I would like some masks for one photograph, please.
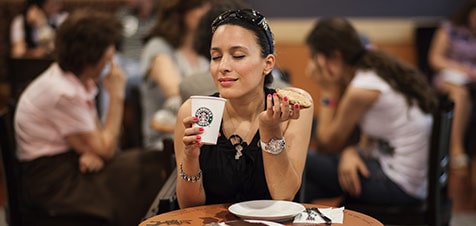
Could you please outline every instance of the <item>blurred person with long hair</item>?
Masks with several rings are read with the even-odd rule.
[[[306,201],[345,195],[345,202],[356,202],[378,204],[418,205],[427,197],[427,182],[428,159],[432,122],[432,113],[438,101],[425,77],[415,68],[379,50],[365,47],[353,25],[346,18],[333,17],[318,19],[306,39],[310,55],[308,75],[320,85],[320,95],[318,119],[316,132],[318,151],[309,153],[306,165]],[[362,136],[357,144],[349,144],[348,141],[356,127],[360,128]]]
[[[182,79],[190,74],[208,70],[208,60],[196,52],[193,48],[193,43],[197,26],[201,16],[210,8],[210,0],[169,0],[159,2],[156,22],[149,33],[145,38],[145,44],[141,58],[141,72],[144,77],[144,81],[141,85],[143,120],[142,124],[144,139],[144,147],[161,150],[163,146],[162,140],[167,137],[171,137],[175,123],[175,116],[179,107],[182,102],[179,91],[179,84]]]

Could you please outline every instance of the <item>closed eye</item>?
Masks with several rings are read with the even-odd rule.
[[[210,58],[212,59],[210,60],[215,61],[219,60],[223,57],[221,56],[215,56]]]

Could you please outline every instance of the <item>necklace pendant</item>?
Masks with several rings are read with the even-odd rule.
[[[242,152],[243,148],[241,144],[236,144],[235,147],[236,152],[235,156],[235,160],[241,159],[239,158],[243,155]]]

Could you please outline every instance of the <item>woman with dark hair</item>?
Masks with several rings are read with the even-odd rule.
[[[310,153],[307,162],[307,173],[306,196],[309,201],[317,198],[332,197],[348,194],[347,202],[359,202],[379,204],[398,204],[407,205],[418,204],[427,197],[427,184],[428,155],[432,123],[432,113],[437,103],[430,86],[423,75],[415,68],[381,51],[365,48],[352,24],[344,18],[322,18],[315,25],[306,39],[310,54],[310,61],[308,67],[309,76],[320,85],[320,102],[317,129],[318,153]],[[357,126],[361,129],[362,134],[359,145],[348,145],[347,141]],[[326,155],[321,152],[333,153],[335,155]]]
[[[210,48],[212,33],[210,25],[215,18],[223,12],[229,10],[247,8],[245,2],[240,0],[220,0],[212,4],[211,8],[200,20],[194,42],[194,48],[198,53],[210,60]],[[208,95],[217,91],[209,72],[210,71],[205,72],[195,73],[182,80],[180,84],[180,93],[183,101],[184,101],[193,95]],[[283,75],[281,71],[276,68],[272,70],[273,76],[273,82],[267,87],[280,88],[288,87],[290,85],[282,79]]]
[[[176,113],[182,101],[179,92],[179,84],[182,79],[190,74],[208,70],[208,60],[196,53],[193,47],[193,43],[198,22],[203,14],[208,10],[210,4],[210,0],[169,0],[167,1],[161,1],[158,7],[157,18],[156,23],[149,33],[145,38],[145,44],[141,58],[141,72],[145,78],[141,86],[143,117],[143,122],[144,146],[148,148],[158,149],[162,149],[162,139],[171,136],[173,131]]]
[[[203,15],[198,24],[193,44],[194,50],[200,55],[209,60],[210,58],[210,46],[212,34],[211,27],[210,25],[216,17],[225,11],[246,8],[244,2],[240,0],[220,0],[213,3],[208,11]],[[179,85],[179,89],[182,101],[186,100],[193,95],[209,95],[214,93],[217,91],[210,74],[209,70],[196,73],[193,73],[182,80]]]
[[[54,48],[53,42],[55,30],[66,18],[68,14],[61,11],[62,3],[58,0],[27,0],[22,14],[15,17],[11,24],[10,32],[11,52],[10,56],[15,58],[22,57],[44,57],[50,55]]]
[[[217,145],[206,145],[200,142],[203,129],[191,126],[199,120],[192,116],[190,98],[181,107],[178,113],[174,136],[174,143],[177,167],[177,197],[181,208],[206,204],[227,203],[260,199],[293,200],[300,187],[304,165],[310,137],[313,108],[312,104],[303,110],[299,103],[291,104],[289,97],[279,98],[274,89],[265,88],[272,80],[271,72],[275,64],[274,40],[269,26],[264,16],[252,9],[228,10],[220,15],[212,22],[212,37],[210,51],[211,58],[210,67],[211,76],[218,92],[213,95],[227,99],[221,124]],[[311,99],[308,93],[300,89],[294,88],[306,98]]]

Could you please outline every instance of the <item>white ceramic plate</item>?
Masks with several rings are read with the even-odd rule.
[[[252,220],[284,221],[288,220],[294,217],[306,209],[302,204],[288,201],[276,200],[256,200],[254,201],[250,201],[242,202],[231,205],[228,210],[232,213],[243,219]]]
[[[259,220],[246,220],[247,222],[256,223],[260,223],[264,224],[268,226],[283,226],[285,225],[275,222],[271,221]]]
[[[219,223],[219,225],[224,225],[222,226],[228,225],[232,225],[232,222],[240,221],[244,221],[252,223],[259,223],[263,224],[267,226],[283,226],[285,225],[275,222],[271,221],[259,220],[235,220],[231,221],[223,222]]]

